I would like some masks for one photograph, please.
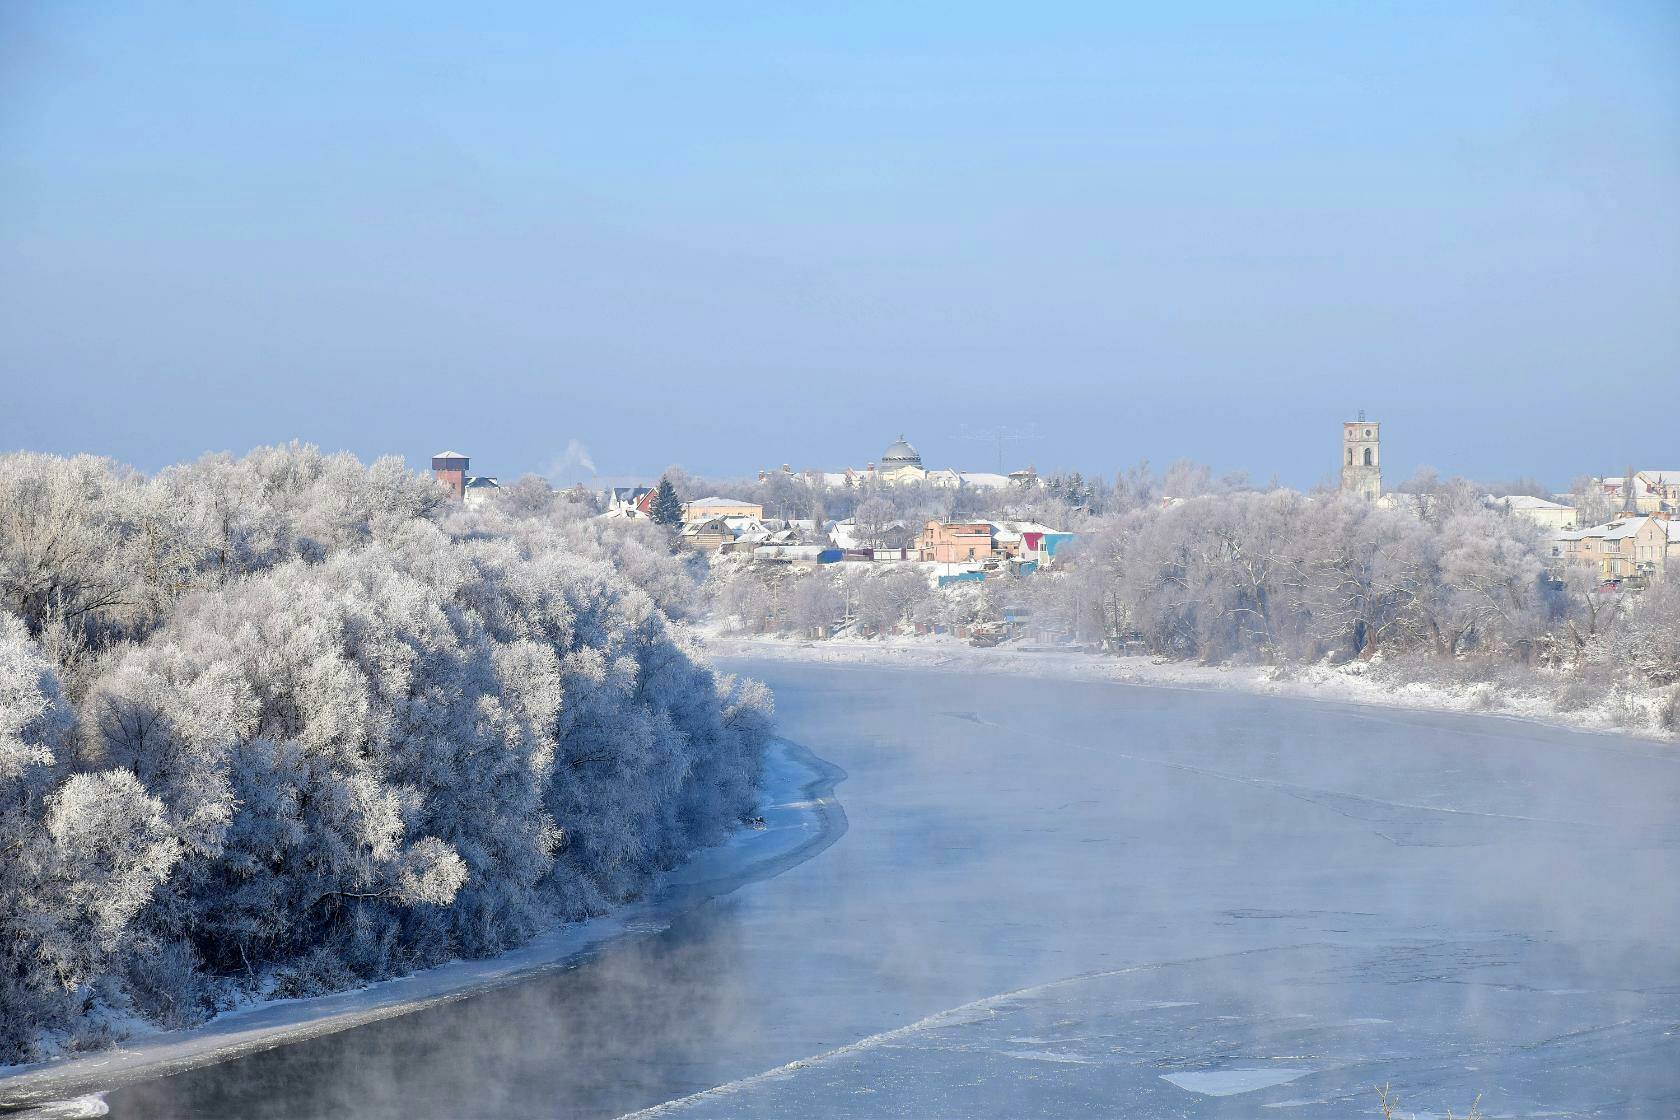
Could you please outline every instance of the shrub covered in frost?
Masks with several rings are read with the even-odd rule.
[[[171,1027],[197,1021],[241,995],[310,995],[459,957],[497,953],[551,923],[596,913],[635,894],[698,846],[719,841],[751,808],[771,706],[763,687],[714,674],[654,598],[677,595],[679,572],[634,539],[593,537],[571,522],[498,513],[437,524],[436,486],[393,469],[292,447],[203,462],[144,480],[96,460],[9,457],[35,482],[14,488],[25,508],[7,510],[0,538],[0,713],[0,1062],[99,1041],[123,1014]],[[40,548],[37,534],[61,532],[69,548]],[[652,595],[614,565],[641,567]],[[76,688],[60,687],[60,667],[75,674]]]

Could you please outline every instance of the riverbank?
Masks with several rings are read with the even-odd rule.
[[[409,1013],[542,973],[572,967],[614,939],[659,934],[678,915],[748,883],[771,877],[814,856],[846,832],[846,817],[833,792],[845,773],[797,745],[776,739],[767,752],[759,808],[764,827],[743,828],[717,847],[705,849],[667,875],[649,898],[597,919],[560,927],[502,955],[480,960],[460,960],[407,976],[328,996],[261,1003],[227,1012],[200,1027],[179,1031],[137,1033],[118,1047],[81,1057],[0,1068],[0,1110],[38,1108],[42,1116],[101,1115],[104,1110],[97,1094],[120,1086]]]
[[[1506,689],[1490,682],[1449,684],[1397,679],[1379,663],[1319,664],[1305,667],[1217,666],[1138,655],[1122,656],[1048,647],[1016,646],[977,648],[950,637],[804,640],[708,634],[704,640],[711,655],[917,669],[953,669],[1187,689],[1235,689],[1256,694],[1389,708],[1489,715],[1577,730],[1622,734],[1672,743],[1680,736],[1654,726],[1651,712],[1663,699],[1657,694],[1569,710],[1560,709],[1551,695]]]

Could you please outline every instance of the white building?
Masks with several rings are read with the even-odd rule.
[[[888,485],[923,484],[945,489],[969,488],[1001,491],[1011,486],[1030,487],[1040,485],[1035,469],[1029,467],[1007,475],[987,472],[963,472],[948,468],[927,469],[918,451],[901,436],[885,450],[878,462],[871,462],[861,469],[849,468],[841,472],[809,470],[800,473],[809,484],[838,488],[856,487],[871,483]],[[770,471],[760,471],[760,481],[769,477]],[[791,469],[784,465],[780,470],[791,475]]]
[[[469,476],[464,482],[463,503],[470,508],[480,505],[489,499],[499,488],[499,484],[495,476]]]
[[[1485,501],[1491,508],[1500,509],[1514,516],[1522,517],[1547,530],[1560,530],[1572,527],[1576,523],[1577,511],[1575,507],[1529,495],[1511,495],[1500,497],[1489,496]]]

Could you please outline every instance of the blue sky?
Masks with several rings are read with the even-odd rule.
[[[450,5],[13,3],[0,10],[0,447],[102,452],[143,467],[290,438],[421,461],[447,445],[504,478],[534,469],[576,479],[576,440],[604,475],[652,474],[673,461],[707,474],[743,474],[763,465],[862,466],[902,430],[932,464],[990,469],[996,451],[960,434],[1004,424],[1038,430],[1009,460],[1098,472],[1183,457],[1309,486],[1336,470],[1340,421],[1362,408],[1383,421],[1389,477],[1421,465],[1488,478],[1680,467],[1672,415],[1680,382],[1680,7],[1669,3],[1304,5],[923,4]]]

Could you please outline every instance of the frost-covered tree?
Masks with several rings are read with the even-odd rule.
[[[120,634],[135,605],[132,589],[135,574],[128,555],[127,525],[139,482],[106,460],[84,455],[67,459],[30,452],[0,456],[0,600],[37,635],[62,654],[64,664],[75,663],[90,644],[101,644]]]
[[[854,514],[855,531],[858,542],[865,547],[876,548],[888,548],[894,532],[901,521],[893,504],[883,495],[876,495],[860,503]]]
[[[1428,519],[1330,493],[1308,498],[1285,490],[1245,491],[1191,499],[1167,509],[1148,507],[1095,521],[1060,571],[1046,575],[1060,590],[1034,589],[1033,598],[1082,637],[1095,627],[1108,642],[1135,641],[1168,656],[1225,660],[1248,657],[1284,662],[1426,649],[1445,659],[1474,653],[1518,660],[1544,659],[1556,629],[1571,622],[1571,601],[1546,578],[1539,536],[1528,523],[1500,515],[1464,498],[1474,488],[1430,482],[1436,502]]]
[[[93,985],[130,940],[132,920],[174,864],[178,848],[156,801],[127,770],[72,774],[64,755],[74,720],[54,673],[19,621],[0,614],[0,1062],[34,1057],[44,1036],[85,1034],[93,1025],[80,1017]]]
[[[1618,629],[1613,650],[1615,660],[1640,676],[1656,684],[1668,685],[1680,682],[1680,577],[1672,573],[1667,578],[1657,581],[1630,609],[1626,623]]]
[[[38,1054],[56,1039],[95,1043],[109,1015],[138,1015],[170,1027],[198,1021],[235,997],[316,993],[460,956],[498,952],[553,922],[595,913],[646,888],[651,876],[725,834],[751,808],[770,707],[763,688],[714,674],[670,617],[690,609],[697,582],[655,526],[589,518],[569,502],[522,500],[444,511],[436,485],[387,459],[369,465],[295,445],[203,460],[147,479],[98,460],[12,455],[0,526],[0,1062]],[[77,687],[63,688],[53,662],[75,669]]]
[[[429,480],[407,473],[400,459],[386,458],[365,467],[349,454],[325,455],[311,446],[295,444],[257,449],[239,460],[216,454],[189,465],[170,468],[149,479],[104,459],[18,453],[0,456],[0,598],[35,634],[63,673],[73,696],[80,694],[99,655],[122,641],[142,639],[160,624],[183,596],[297,557],[317,563],[332,551],[377,539],[415,519],[434,517],[443,502],[440,489]]]
[[[819,570],[807,574],[795,584],[789,600],[788,617],[791,624],[799,631],[814,634],[823,634],[840,619],[843,607],[842,596],[827,573]]]
[[[538,474],[526,474],[494,492],[495,501],[512,517],[519,518],[540,517],[548,513],[556,498],[555,491],[547,479]]]

